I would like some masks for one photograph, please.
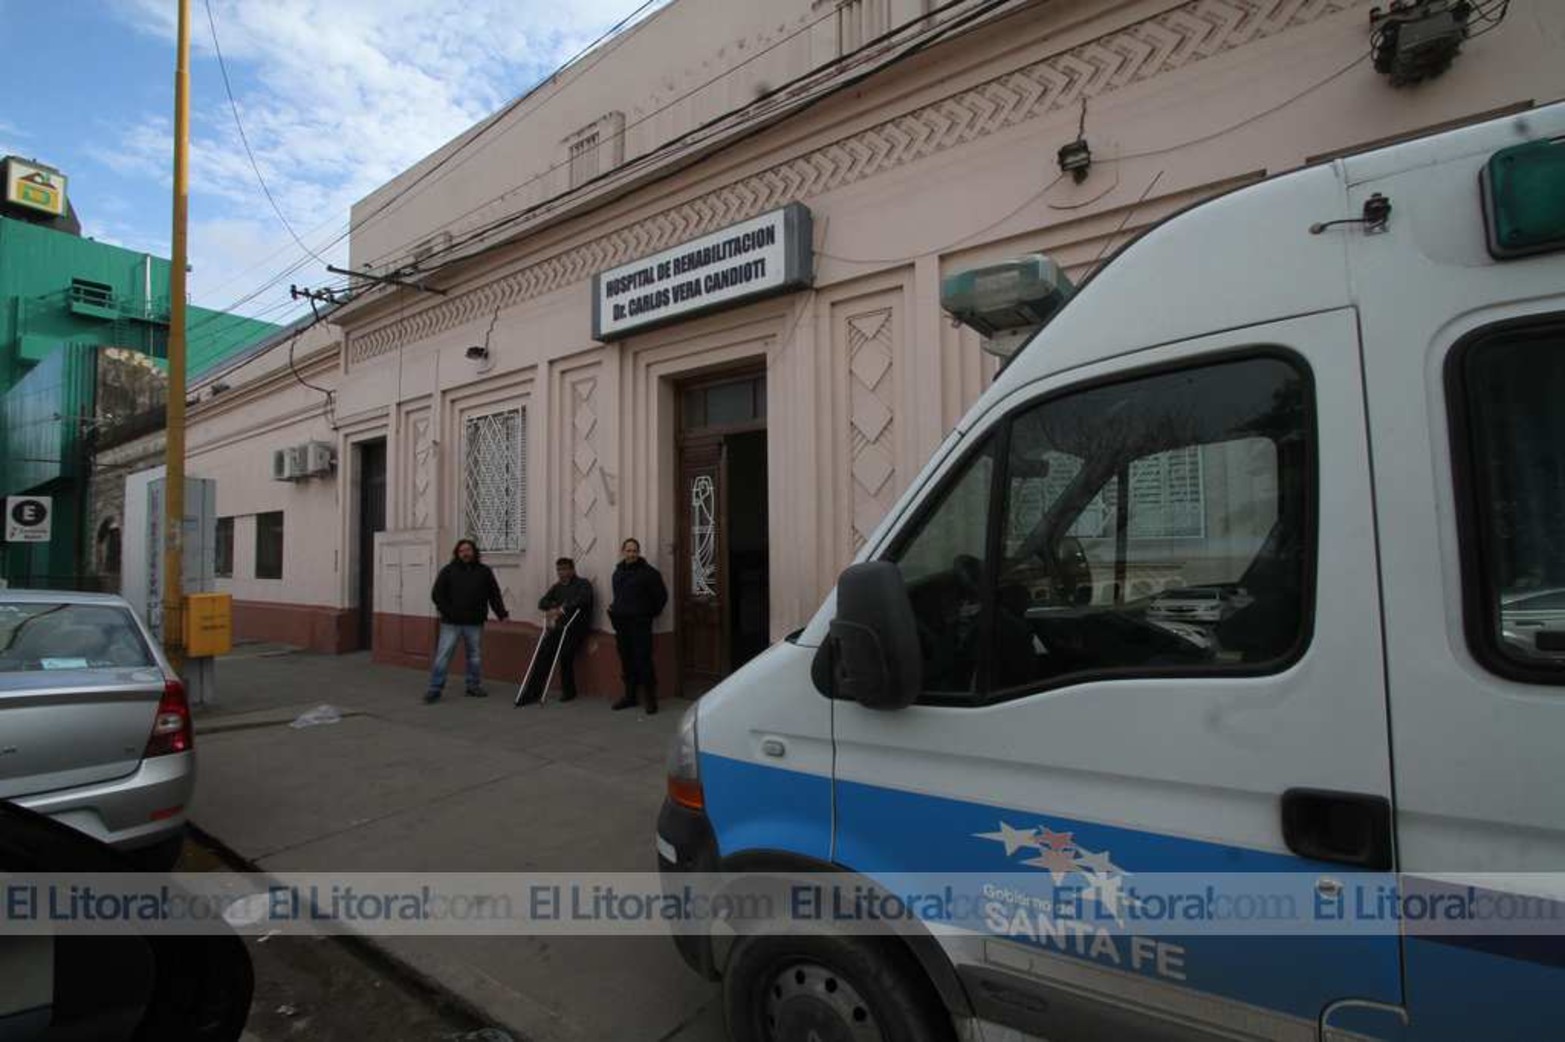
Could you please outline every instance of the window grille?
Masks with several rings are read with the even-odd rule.
[[[517,552],[525,549],[526,452],[525,409],[511,410],[467,418],[464,427],[464,518],[466,535],[475,540],[482,551]]]

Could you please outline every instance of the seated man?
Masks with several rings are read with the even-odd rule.
[[[577,694],[574,670],[575,656],[588,631],[593,595],[591,584],[577,575],[572,558],[562,557],[556,561],[557,583],[539,600],[539,609],[546,614],[545,629],[529,675],[516,704],[525,705],[541,700],[557,655],[560,662],[562,677],[562,702],[572,701]]]

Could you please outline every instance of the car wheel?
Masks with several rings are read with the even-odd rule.
[[[733,1042],[951,1042],[954,1036],[950,1018],[922,973],[897,943],[872,939],[815,935],[807,936],[756,936],[739,942],[724,976],[724,1005],[729,1034]]]

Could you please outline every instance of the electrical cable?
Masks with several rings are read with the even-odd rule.
[[[636,172],[637,166],[660,156],[664,152],[721,122],[743,115],[757,104],[774,100],[776,95],[791,83],[742,108],[711,120],[629,163],[567,192],[484,226],[432,253],[431,258],[454,251],[547,209],[568,202],[571,197],[611,177],[618,178]],[[1014,0],[990,0],[973,11],[959,16],[918,38],[903,52],[841,82],[832,82],[812,98],[787,100],[787,104],[796,105],[794,115],[820,102],[824,98],[852,88],[866,79],[912,57],[974,21]],[[430,267],[416,266],[398,269],[403,276],[432,274],[458,263],[464,263],[506,244],[502,242],[482,247],[472,252]],[[926,19],[947,9],[970,0],[953,1],[921,17]],[[655,178],[653,184],[679,171],[671,169]],[[1001,18],[1018,14],[1021,10],[1011,12]],[[734,142],[730,141],[719,147],[730,147]]]
[[[754,53],[744,60],[674,98],[624,127],[618,134],[622,139],[637,127],[660,115],[743,68],[829,19],[836,18],[839,12],[833,7],[825,14],[805,24]],[[570,160],[568,159],[550,166],[519,184],[511,186],[498,195],[490,198],[447,221],[448,226],[458,223],[463,219],[491,206],[502,202],[519,191],[569,166]],[[821,66],[779,87],[778,91],[784,90],[811,76],[818,75],[826,66]],[[411,244],[411,240],[401,244],[395,249],[381,258],[395,256]],[[730,118],[735,113],[729,112],[715,118],[718,120]],[[594,149],[594,153],[606,146],[600,142]],[[872,47],[877,41],[870,41],[862,47]],[[644,157],[635,157],[634,162],[640,162]],[[891,34],[883,34],[882,39]],[[587,186],[576,186],[582,188]]]
[[[551,73],[518,97],[483,125],[466,141],[456,147],[429,170],[404,187],[374,211],[355,222],[350,220],[345,228],[317,249],[323,252],[329,250],[385,212],[415,189],[428,178],[488,133],[507,114],[546,84],[551,82],[584,56],[649,8],[667,0],[644,0],[635,10],[559,66]],[[260,296],[303,267],[309,258],[301,258],[223,310],[227,312],[234,311]],[[320,262],[319,253],[300,242],[308,255]]]
[[[615,170],[604,176],[624,174],[628,167],[643,164],[647,161],[660,156],[674,146],[717,123],[743,114],[746,110],[760,103],[774,101],[782,92],[811,77],[815,77],[849,61],[862,61],[864,52],[907,31],[911,27],[935,17],[949,9],[972,0],[949,0],[951,1],[924,14],[918,18],[872,40],[853,52],[841,56],[801,77],[782,86],[743,109],[728,113],[660,146],[656,149]],[[439,166],[451,160],[462,150],[471,146],[485,133],[496,125],[500,117],[520,103],[579,59],[582,54],[578,54],[563,65],[552,75],[521,97],[504,111],[493,118],[471,138],[445,157],[433,168],[425,172],[373,212],[356,221],[350,221],[348,228],[320,248],[324,250],[329,249],[356,230],[361,229],[413,190],[424,180],[436,172]],[[914,54],[953,31],[964,26],[973,20],[1013,0],[993,0],[988,4],[983,6],[978,10],[954,19],[950,23],[925,30],[925,34],[934,34],[934,40],[916,40],[907,53],[895,57],[871,71],[878,71]],[[275,276],[229,306],[225,311],[234,311],[267,292],[281,281],[302,268],[307,262],[307,258],[301,258],[297,262],[289,266]],[[589,50],[648,7],[653,0],[649,0],[627,17],[589,46]],[[696,92],[705,89],[722,77],[720,76],[674,99],[664,109],[687,99]],[[830,85],[828,92],[846,89],[861,81],[868,74],[860,74],[858,77],[840,85]],[[539,206],[555,205],[579,190],[592,186],[595,182],[589,182],[564,196],[549,200]],[[810,23],[807,29],[824,20],[828,16],[823,16]],[[531,211],[524,211],[522,215],[514,215],[510,218],[503,219],[507,224],[516,217],[525,215]],[[445,253],[459,244],[453,244],[436,252]],[[801,107],[808,107],[820,98],[805,101]],[[722,75],[730,75],[743,65],[728,70]],[[795,104],[797,99],[786,99],[785,104]],[[478,229],[484,234],[488,234],[491,229]],[[476,237],[470,237],[462,243],[474,241]],[[518,185],[507,191],[515,191]]]
[[[622,29],[649,8],[666,0],[645,0],[637,8],[561,64],[483,123],[472,136],[377,209],[352,225],[342,238],[387,212],[427,178],[435,173],[458,155],[473,145],[546,84],[551,83],[574,64]],[[484,147],[470,154],[431,183],[430,187],[488,147],[487,142]],[[588,71],[606,56],[606,51],[582,72]],[[539,110],[558,94],[553,94],[545,98],[540,105]]]
[[[1337,80],[1370,59],[1370,55],[1364,54],[1331,74],[1300,92],[1264,110],[1219,130],[1166,147],[1122,154],[1113,158],[1111,162],[1122,162],[1126,160],[1165,155],[1186,148],[1211,141],[1263,119],[1298,101]]]
[[[215,52],[225,90],[238,134],[258,184],[275,214],[294,241],[309,255],[324,265],[328,262],[305,244],[281,210],[265,181],[243,126],[220,45],[210,0],[203,0],[208,19]]]
[[[985,234],[1013,218],[1029,206],[1040,199],[1067,175],[1061,173],[1010,211],[982,228],[964,234],[955,240],[905,256],[888,258],[853,258],[829,253],[823,250],[815,250],[815,255],[845,263],[866,264],[892,264],[905,263],[918,257],[943,253],[972,239]]]
[[[609,178],[622,179],[673,147],[685,144],[693,137],[725,122],[740,119],[757,106],[775,102],[787,90],[849,58],[862,59],[863,50],[903,32],[908,27],[970,0],[952,1],[852,52],[782,86],[743,108],[722,114],[645,154],[570,191],[476,229],[433,253],[431,257],[452,252],[545,209],[568,202],[571,196],[594,187]],[[904,53],[883,61],[872,69],[839,83],[830,83],[813,98],[786,98],[778,105],[797,105],[794,115],[818,102],[822,98],[850,88],[868,77],[914,55],[955,30],[1012,0],[991,0],[991,2],[934,29],[924,30],[926,38],[916,38]],[[452,263],[468,260],[480,252],[445,262],[434,268],[415,267],[407,273],[437,271]]]

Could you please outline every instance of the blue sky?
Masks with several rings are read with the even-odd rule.
[[[296,232],[329,262],[345,265],[347,241],[332,243],[347,227],[350,204],[531,86],[641,4],[636,0],[211,0],[211,10],[245,131],[269,188]],[[0,0],[0,152],[37,159],[63,170],[86,236],[167,257],[169,253],[176,0]],[[306,310],[288,299],[288,286],[340,282],[296,245],[262,195],[239,139],[214,52],[204,0],[191,0],[191,106],[190,295],[195,303],[281,322]]]

